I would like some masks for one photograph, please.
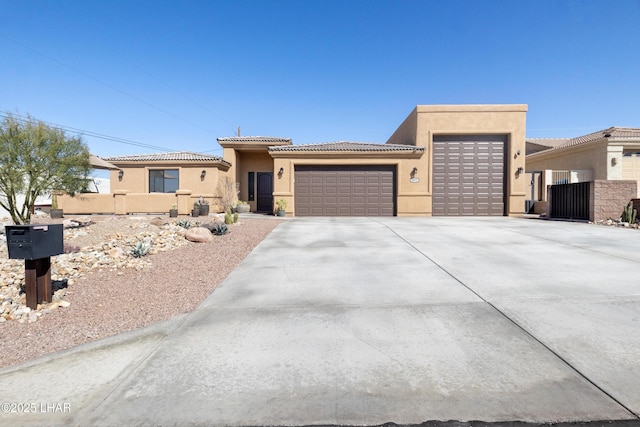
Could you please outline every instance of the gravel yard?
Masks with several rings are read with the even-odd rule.
[[[162,236],[164,246],[156,253],[138,259],[126,257],[117,264],[110,264],[106,261],[83,261],[88,269],[73,269],[76,278],[68,280],[69,285],[63,292],[63,304],[54,305],[53,309],[40,308],[37,321],[9,320],[0,323],[1,368],[74,346],[138,328],[191,311],[201,303],[214,289],[281,221],[274,219],[242,219],[239,224],[229,226],[230,233],[216,237],[212,243],[194,243],[174,237],[180,230],[172,224],[158,227],[149,224],[150,217],[115,219],[111,217],[93,218],[97,223],[71,231],[65,231],[65,243],[79,247],[81,253],[89,248],[94,253],[113,254],[118,242],[129,245],[141,236]],[[6,243],[0,252],[0,265],[6,270],[12,267],[15,275],[15,263],[19,263],[23,271],[23,261],[6,260]],[[53,257],[52,279],[61,278],[54,273],[67,272],[56,266]]]

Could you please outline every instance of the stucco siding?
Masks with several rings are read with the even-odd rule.
[[[444,105],[428,106],[424,105],[416,107],[417,120],[416,137],[416,145],[427,148],[426,155],[421,159],[422,183],[420,190],[425,193],[428,200],[427,205],[432,207],[433,175],[433,135],[506,135],[507,145],[506,151],[505,192],[506,211],[508,215],[519,215],[523,214],[526,185],[526,175],[517,173],[518,167],[525,167],[525,148],[526,118],[527,106],[522,104],[512,105]],[[427,214],[432,214],[431,207]]]
[[[417,123],[417,108],[415,108],[406,119],[402,123],[393,134],[386,142],[388,144],[416,145]]]
[[[607,147],[605,143],[596,143],[583,146],[573,147],[569,149],[555,150],[545,153],[541,153],[528,157],[526,161],[526,167],[527,171],[559,170],[592,170],[594,179],[600,180],[604,180],[608,179],[607,156]]]

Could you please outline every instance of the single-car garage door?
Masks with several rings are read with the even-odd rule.
[[[313,166],[301,165],[295,167],[295,216],[393,216],[395,212],[395,166]]]
[[[432,197],[433,215],[449,216],[462,215],[496,215],[500,216],[505,214],[505,187],[506,135],[459,135],[457,136],[434,136],[433,145],[433,193]]]

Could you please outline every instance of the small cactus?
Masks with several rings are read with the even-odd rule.
[[[230,209],[229,208],[225,214],[224,220],[225,224],[231,224],[233,223],[233,219],[232,214]]]
[[[233,222],[234,224],[238,222],[239,215],[236,211],[233,215]]]
[[[637,212],[637,210],[633,208],[633,203],[631,202],[624,208],[621,220],[624,222],[629,222],[627,223],[633,224],[636,222]]]

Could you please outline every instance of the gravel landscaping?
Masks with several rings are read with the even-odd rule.
[[[6,242],[0,249],[0,344],[2,349],[0,367],[6,367],[67,348],[141,327],[191,311],[201,303],[215,288],[282,220],[272,219],[241,219],[240,223],[229,226],[229,234],[214,237],[212,243],[194,243],[184,239],[185,230],[167,217],[155,222],[169,224],[153,225],[150,217],[91,217],[92,223],[85,227],[65,230],[65,246],[70,247],[71,253],[52,257],[52,280],[55,285],[67,286],[55,292],[53,303],[40,305],[37,311],[25,307],[25,294],[19,292],[20,285],[24,283],[24,260],[7,260]],[[135,244],[145,238],[153,239],[151,255],[140,258],[133,258],[129,252]]]

